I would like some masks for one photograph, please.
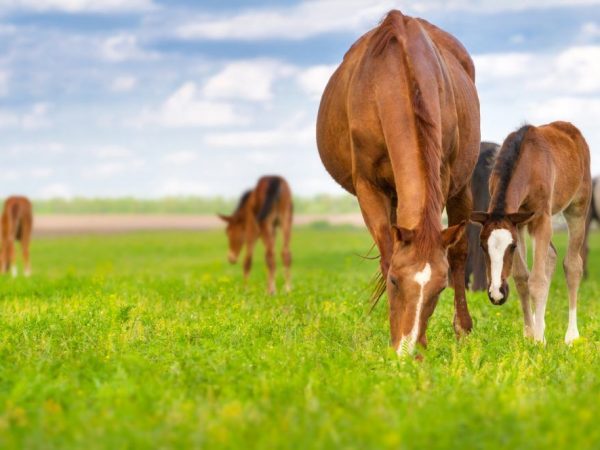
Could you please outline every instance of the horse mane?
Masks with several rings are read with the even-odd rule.
[[[391,42],[396,41],[401,47],[401,54],[412,94],[412,104],[414,116],[414,121],[423,169],[426,179],[426,200],[421,221],[415,232],[414,244],[418,253],[428,255],[433,251],[440,242],[442,229],[440,217],[443,207],[443,194],[441,188],[440,170],[441,162],[441,145],[437,138],[440,133],[439,126],[427,107],[420,82],[416,76],[413,66],[408,54],[406,44],[405,21],[414,19],[404,16],[399,10],[392,10],[383,19],[372,37],[371,55],[378,56],[384,52]],[[421,23],[416,22],[420,28]]]
[[[241,196],[237,206],[232,215],[234,217],[238,215],[243,209],[247,202],[252,192],[252,190],[246,190]]]
[[[492,217],[499,218],[505,216],[506,200],[506,196],[509,185],[517,163],[521,154],[522,143],[527,132],[533,126],[526,124],[511,134],[504,141],[500,150],[497,155],[493,170],[494,175],[498,177],[499,182],[496,190],[496,194],[492,200],[490,207],[492,208]]]
[[[271,211],[276,201],[279,197],[281,184],[281,178],[274,177],[269,179],[264,202],[257,216],[258,221],[261,222],[266,219],[266,218]]]

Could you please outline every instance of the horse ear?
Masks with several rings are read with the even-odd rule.
[[[485,212],[477,211],[473,211],[470,216],[470,221],[476,223],[478,223],[482,225],[489,219],[489,213]]]
[[[222,220],[227,223],[230,223],[232,221],[232,217],[230,216],[225,215],[221,214],[217,214],[218,217]]]
[[[508,214],[507,217],[514,225],[517,225],[525,223],[529,221],[533,217],[534,213],[533,211],[528,211],[530,212],[520,212]]]
[[[414,230],[407,229],[402,227],[400,227],[393,225],[392,228],[395,233],[395,234],[397,241],[401,242],[405,244],[409,244],[414,238]]]
[[[445,249],[449,248],[457,244],[463,236],[466,228],[467,221],[465,220],[454,226],[449,227],[442,231],[442,242]]]

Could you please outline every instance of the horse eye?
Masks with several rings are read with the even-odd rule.
[[[398,282],[397,278],[393,277],[390,277],[389,279],[393,286],[396,288],[398,287]]]
[[[510,246],[510,250],[513,251],[516,249],[517,245],[515,244],[511,244]]]

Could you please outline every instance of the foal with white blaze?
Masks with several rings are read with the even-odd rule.
[[[586,220],[591,194],[590,158],[588,145],[578,129],[568,122],[555,122],[538,127],[527,125],[510,134],[505,141],[497,157],[490,181],[491,200],[488,212],[472,212],[471,220],[482,225],[480,240],[485,256],[489,286],[488,295],[493,304],[500,305],[507,300],[509,293],[507,279],[511,272],[522,304],[525,336],[544,343],[545,313],[550,282],[555,268],[556,251],[551,242],[552,232],[552,215],[562,213],[567,222],[569,233],[568,249],[563,264],[568,288],[569,302],[569,321],[565,342],[569,344],[579,337],[577,325],[577,292],[582,277],[583,267],[581,252],[585,236]],[[533,267],[530,275],[527,266],[527,252],[524,235],[526,227],[532,237],[534,245]],[[530,306],[530,296],[535,310],[534,316]]]

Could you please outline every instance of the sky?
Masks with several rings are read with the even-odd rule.
[[[251,186],[260,175],[276,173],[287,177],[297,195],[343,194],[322,167],[315,144],[315,120],[321,93],[328,79],[354,41],[370,29],[392,8],[426,19],[458,37],[474,58],[482,115],[482,139],[502,142],[505,136],[524,122],[538,124],[567,119],[580,128],[591,147],[593,174],[600,174],[600,0],[303,0],[201,0],[0,0],[0,195],[19,193],[35,198],[132,196],[148,198],[179,195],[232,196]]]

